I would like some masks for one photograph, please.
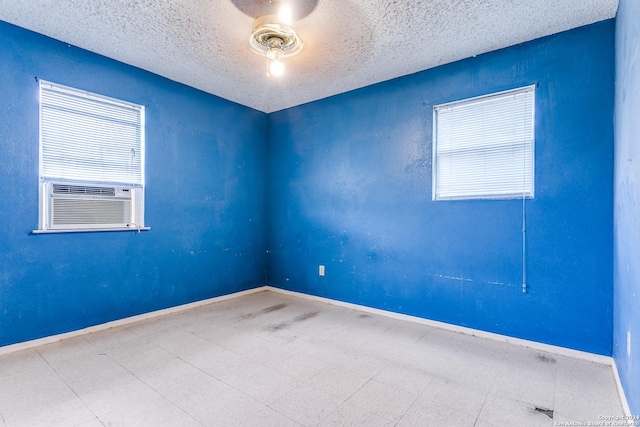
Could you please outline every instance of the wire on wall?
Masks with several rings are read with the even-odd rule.
[[[523,193],[522,202],[522,293],[527,293],[527,281],[526,258],[526,198]]]

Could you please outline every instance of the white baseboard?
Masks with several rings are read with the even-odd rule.
[[[613,359],[610,357],[567,348],[503,335],[474,329],[418,317],[388,311],[340,301],[277,288],[266,285],[265,290],[271,291],[330,304],[360,311],[384,316],[400,320],[408,321],[445,330],[517,345],[549,353],[580,359],[611,366]]]
[[[269,286],[262,286],[256,288],[177,306],[125,318],[65,333],[0,347],[0,355],[24,350],[70,338],[100,331],[195,308],[263,291],[270,291],[282,294],[325,303],[400,320],[408,321],[445,330],[508,343],[554,354],[580,359],[611,366],[614,374],[625,415],[631,415],[627,399],[621,384],[617,368],[613,358],[577,350],[507,336],[408,315],[388,311],[307,294],[282,289]]]
[[[624,389],[621,383],[617,367],[613,357],[600,355],[582,351],[537,342],[474,329],[418,317],[388,311],[326,298],[268,286],[263,289],[270,291],[338,306],[373,314],[381,315],[395,319],[413,322],[445,330],[508,343],[550,353],[588,361],[611,366],[625,415],[631,417],[631,413]]]
[[[125,318],[65,333],[50,336],[0,347],[0,355],[11,353],[28,349],[70,338],[105,330],[112,328],[130,324],[144,320],[167,315],[203,306],[222,301],[267,290],[265,286],[212,298],[194,302],[146,313]]]
[[[474,329],[418,317],[331,299],[278,288],[270,286],[262,286],[256,288],[177,306],[141,314],[73,331],[65,333],[0,347],[0,355],[31,348],[90,333],[130,324],[144,320],[175,313],[230,299],[263,291],[269,291],[352,309],[363,312],[380,315],[400,320],[408,321],[463,334],[496,340],[551,353],[585,360],[606,365],[615,366],[611,357],[566,348]],[[614,374],[619,383],[617,369],[614,369]]]
[[[614,376],[618,390],[621,401],[625,415],[631,420],[631,416],[632,416],[629,404],[623,387],[620,379],[618,369],[614,359],[612,357],[612,367]]]

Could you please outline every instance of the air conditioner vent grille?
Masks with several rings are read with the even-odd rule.
[[[105,200],[96,199],[92,200],[55,198],[52,201],[52,226],[73,225],[93,225],[116,226],[127,226],[130,221],[130,201],[121,199]]]
[[[82,186],[77,185],[53,184],[53,194],[65,194],[82,195],[105,196],[115,196],[115,188],[111,187]]]

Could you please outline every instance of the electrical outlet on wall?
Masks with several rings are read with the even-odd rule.
[[[318,272],[319,276],[325,276],[325,266],[323,265],[319,265]]]
[[[627,353],[629,359],[631,356],[631,335],[630,331],[627,331]]]

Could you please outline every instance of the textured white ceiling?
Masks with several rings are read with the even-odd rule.
[[[286,60],[286,74],[281,78],[266,77],[266,59],[250,51],[248,42],[253,20],[233,4],[245,4],[251,0],[0,0],[0,19],[163,76],[264,112],[272,112],[418,71],[613,17],[617,12],[618,0],[319,0],[311,13],[293,25],[305,42],[301,53]],[[263,3],[272,0],[254,0]]]

